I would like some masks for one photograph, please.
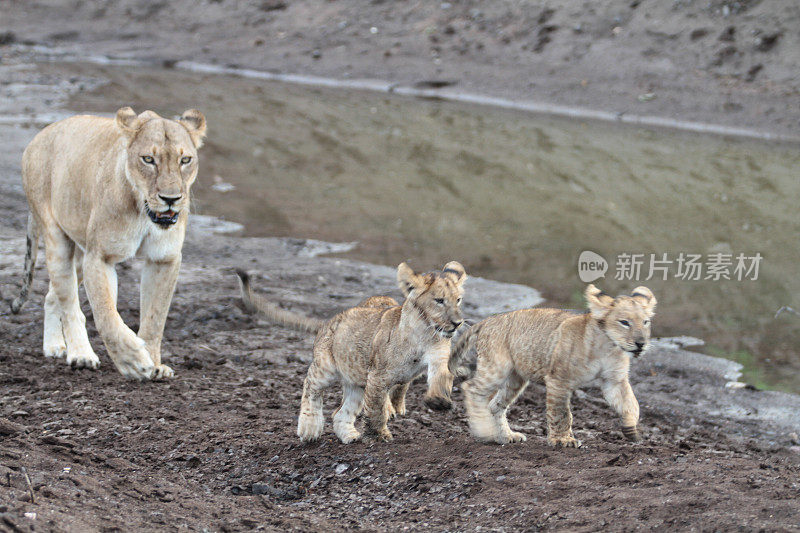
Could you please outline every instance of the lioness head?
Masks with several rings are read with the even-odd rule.
[[[397,271],[398,285],[409,303],[434,330],[438,334],[446,338],[450,338],[462,323],[463,319],[460,307],[463,294],[463,284],[467,277],[464,267],[456,261],[451,261],[445,265],[441,271],[434,271],[423,274],[416,274],[405,262],[399,265]]]
[[[152,221],[164,230],[176,222],[181,211],[187,209],[190,201],[189,190],[197,175],[198,169],[197,151],[202,144],[206,131],[206,119],[198,110],[188,110],[176,121],[165,119],[150,110],[137,115],[129,106],[116,111],[116,123],[123,133],[127,142],[126,176],[142,201],[142,207]]]
[[[650,337],[650,320],[654,314],[654,310],[657,302],[653,294],[647,287],[641,286],[633,290],[630,296],[624,295],[613,298],[590,284],[587,288],[585,293],[589,308],[591,313],[611,340],[621,349],[638,357],[648,348]]]

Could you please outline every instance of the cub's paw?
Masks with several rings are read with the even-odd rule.
[[[342,434],[337,434],[340,440],[344,444],[349,444],[358,441],[361,437],[361,433],[354,429],[346,432],[342,432]]]
[[[377,431],[370,431],[370,436],[374,438],[376,441],[383,442],[390,442],[394,439],[388,428],[383,428]]]
[[[548,442],[551,446],[568,448],[569,447],[580,448],[582,445],[581,441],[578,440],[571,436],[561,436],[559,437],[548,437]]]
[[[100,365],[100,361],[96,354],[90,350],[89,351],[77,352],[73,352],[67,351],[66,358],[66,362],[72,369],[81,369],[85,368],[93,370],[97,369]]]
[[[527,438],[523,433],[512,431],[508,433],[500,444],[513,443],[526,442]]]
[[[433,410],[444,411],[452,409],[452,402],[449,398],[439,397],[430,397],[426,396],[424,399],[424,402],[427,407]]]
[[[396,417],[398,414],[395,408],[391,402],[391,401],[387,400],[386,404],[384,409],[385,409],[387,415],[387,419],[390,420]]]
[[[152,379],[157,380],[164,380],[173,378],[175,374],[173,369],[166,365],[160,364],[155,366],[153,373]]]
[[[298,422],[297,434],[301,441],[306,442],[313,442],[320,438],[323,429],[324,421],[323,416],[305,415],[300,415]]]
[[[632,442],[641,442],[642,438],[636,426],[623,426],[622,429],[623,434],[626,438],[628,440]]]
[[[391,415],[395,417],[404,416],[406,415],[406,409],[405,402],[402,403],[398,405],[392,404],[392,410]]]

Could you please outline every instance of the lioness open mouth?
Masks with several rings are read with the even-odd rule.
[[[161,228],[165,229],[176,223],[180,212],[169,210],[162,212],[155,212],[150,209],[148,204],[145,201],[145,209],[150,219]]]

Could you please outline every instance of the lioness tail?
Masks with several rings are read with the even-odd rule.
[[[456,377],[465,379],[470,379],[475,373],[477,366],[477,352],[475,344],[479,332],[481,328],[481,324],[477,324],[464,331],[452,345],[450,357],[448,363],[449,371]]]
[[[242,297],[245,307],[252,312],[258,312],[273,321],[282,325],[290,327],[299,331],[315,333],[321,329],[325,323],[325,321],[301,315],[281,308],[276,304],[253,292],[250,285],[250,276],[243,270],[236,270],[241,282]]]
[[[39,227],[32,213],[29,213],[28,218],[26,245],[26,253],[24,267],[24,274],[22,287],[19,295],[11,304],[11,312],[17,315],[27,300],[30,288],[33,279],[38,250],[39,232]]]

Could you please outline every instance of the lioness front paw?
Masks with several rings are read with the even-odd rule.
[[[66,362],[72,369],[81,369],[85,368],[93,370],[97,369],[100,365],[100,361],[96,354],[92,351],[74,352],[67,351]]]
[[[66,345],[63,340],[58,341],[58,340],[49,343],[46,341],[43,347],[44,356],[50,358],[54,358],[59,359],[65,357],[67,354],[67,349]]]
[[[134,334],[130,338],[126,338],[121,342],[117,344],[123,348],[116,355],[112,355],[112,358],[118,371],[124,376],[130,379],[139,380],[148,380],[154,378],[155,366],[149,352],[146,347],[146,342]]]
[[[561,436],[559,437],[548,437],[548,442],[551,446],[558,447],[565,447],[563,448],[572,447],[577,448],[581,447],[582,443],[578,440],[571,436]]]
[[[161,380],[170,379],[174,377],[174,370],[170,367],[166,365],[160,364],[155,366],[152,377],[152,379],[157,380]]]

